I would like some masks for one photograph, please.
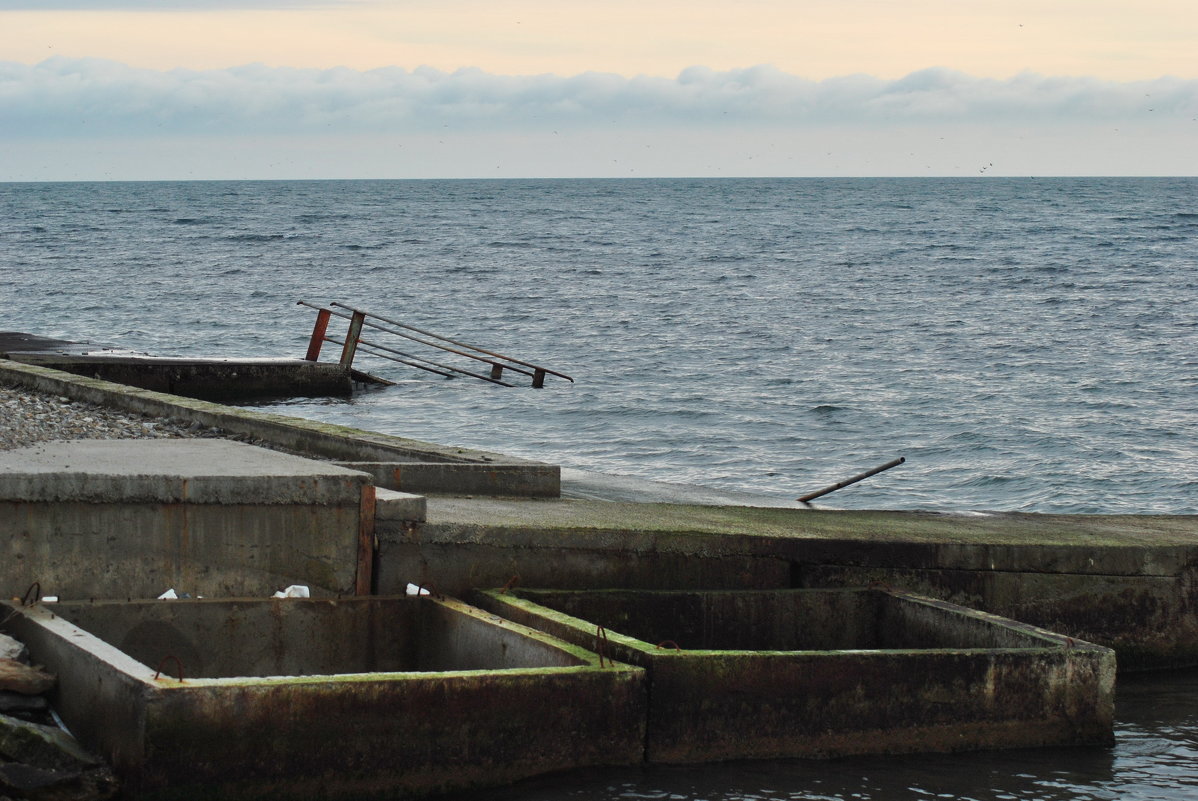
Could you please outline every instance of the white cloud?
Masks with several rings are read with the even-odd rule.
[[[241,9],[274,9],[289,10],[306,7],[330,7],[348,4],[356,0],[0,0],[0,11],[150,11],[157,12],[187,10],[209,11]]]
[[[1129,83],[1023,74],[1004,81],[977,78],[945,69],[927,69],[891,82],[859,75],[814,82],[765,66],[719,72],[696,66],[671,79],[586,73],[568,77],[497,75],[470,68],[448,73],[427,68],[374,70],[277,68],[255,65],[208,71],[138,69],[106,60],[56,58],[32,66],[0,61],[0,137],[33,137],[297,134],[430,132],[443,128],[479,131],[522,131],[660,128],[673,125],[712,128],[751,125],[876,127],[897,124],[960,123],[966,124],[1188,121],[1198,116],[1198,81],[1169,78]]]

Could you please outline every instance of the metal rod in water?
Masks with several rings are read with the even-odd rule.
[[[806,503],[812,500],[858,482],[876,474],[897,466],[905,462],[905,457],[900,457],[889,462],[821,490],[808,494],[797,499],[801,502]]]

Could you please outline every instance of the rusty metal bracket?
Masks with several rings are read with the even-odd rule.
[[[178,681],[184,684],[184,669],[181,660],[176,656],[168,654],[160,661],[154,677],[155,682],[159,679],[163,666],[170,660],[174,661],[178,670]]]
[[[26,607],[38,603],[40,600],[42,592],[40,584],[40,581],[34,581],[25,592],[21,599],[21,605]],[[33,601],[29,601],[30,595],[33,592],[36,587],[36,592],[33,597]]]
[[[611,658],[606,656],[609,644],[606,629],[602,626],[597,626],[596,631],[596,652],[599,657],[599,668],[614,666],[614,662]],[[608,665],[605,665],[605,658]]]

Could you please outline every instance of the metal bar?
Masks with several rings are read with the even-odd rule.
[[[535,369],[541,369],[545,372],[574,382],[573,378],[563,373],[547,369],[534,364],[446,337],[372,313],[373,317],[396,326],[417,332],[423,335],[427,336],[497,358],[516,364]],[[330,305],[354,311],[358,310],[338,302],[332,302]]]
[[[449,365],[446,365],[399,351],[384,345],[365,340],[359,340],[359,345],[364,352],[399,363],[425,370],[450,378],[454,377],[453,373],[463,375],[509,387],[513,385],[500,381],[493,380],[486,376]],[[378,352],[374,349],[385,351],[407,358],[401,358]],[[329,337],[328,341],[337,344],[343,344],[341,340]],[[440,370],[417,363],[417,361],[426,363],[443,370]],[[446,373],[441,371],[448,370],[452,373]],[[407,361],[411,359],[416,361]]]
[[[314,326],[306,356],[306,360],[313,362],[318,360],[322,345],[325,340],[328,325],[331,313],[328,309],[320,309]]]
[[[371,349],[371,343],[359,341],[359,344],[366,353],[420,369],[426,370],[448,378],[454,377],[451,373],[447,373],[414,362],[401,359],[381,353],[374,353]],[[326,341],[340,345],[344,344],[342,340],[330,337]]]
[[[905,462],[905,457],[900,457],[896,459],[821,490],[803,496],[797,499],[801,502],[806,503],[812,500],[858,482],[876,474],[897,466]]]
[[[365,319],[363,325],[387,333],[414,341],[436,349],[464,356],[490,365],[508,369],[531,377],[535,373],[507,364],[500,364],[492,360],[468,353],[460,351],[401,332]],[[352,319],[352,315],[329,310],[334,315],[344,319]],[[297,305],[303,305],[317,309],[322,308],[300,300]],[[477,374],[466,371],[458,370],[464,374],[477,377]],[[361,312],[369,317],[377,317],[377,315]],[[349,309],[344,304],[333,304]],[[438,364],[429,360],[423,360],[433,364]],[[408,358],[420,358],[412,355]],[[328,339],[330,341],[336,342],[338,340]],[[510,384],[503,384],[507,386],[515,386]]]
[[[360,336],[362,325],[365,319],[365,313],[355,311],[352,316],[340,359],[340,365],[347,368],[351,368]]]

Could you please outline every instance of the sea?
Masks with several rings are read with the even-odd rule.
[[[163,355],[303,357],[317,313],[308,306],[337,303],[551,369],[543,389],[509,370],[510,388],[461,374],[452,379],[360,351],[354,366],[396,383],[343,399],[296,398],[258,403],[271,411],[640,480],[696,485],[784,503],[902,456],[903,464],[817,500],[818,507],[1064,513],[1198,514],[1198,178],[978,178],[724,179],[0,183],[0,328]],[[1188,799],[1198,797],[1198,679],[1191,674],[1121,680],[1115,749],[1051,749],[1026,752],[604,771],[547,779],[488,794],[489,799],[1042,799]],[[407,354],[422,344],[371,328],[370,340]],[[329,336],[344,337],[345,321],[334,316]],[[328,343],[322,359],[336,360],[341,346]],[[467,370],[489,376],[489,366],[468,362]]]

